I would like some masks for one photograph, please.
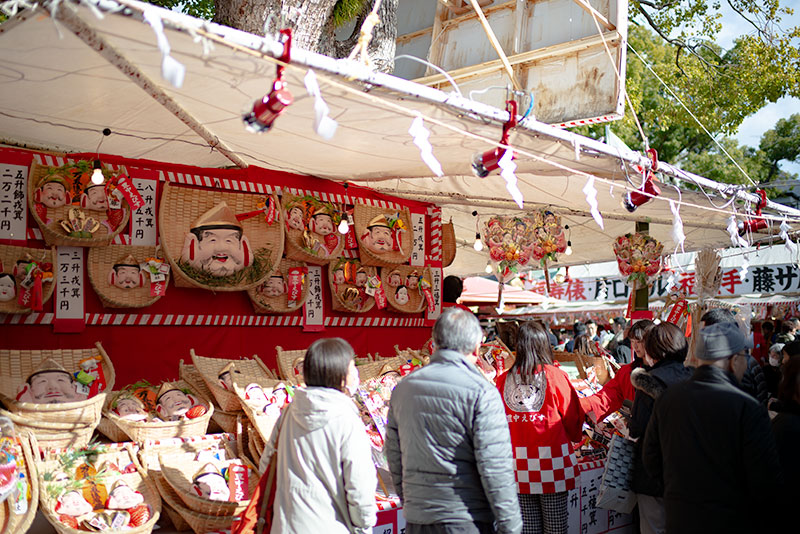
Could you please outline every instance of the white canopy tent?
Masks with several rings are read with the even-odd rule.
[[[520,213],[499,175],[478,179],[469,172],[473,154],[497,146],[506,111],[374,71],[359,62],[333,59],[294,49],[285,75],[295,99],[268,134],[256,135],[245,130],[241,117],[271,86],[283,46],[274,36],[259,37],[131,0],[84,0],[79,3],[63,1],[19,12],[0,27],[0,143],[67,152],[95,152],[106,127],[113,132],[102,143],[102,153],[211,167],[252,165],[367,185],[388,194],[433,202],[443,207],[443,220],[454,219],[459,252],[448,273],[464,275],[483,272],[487,254],[472,251],[476,225],[473,209],[482,217],[500,213]],[[664,184],[662,195],[630,214],[620,205],[624,194],[642,184],[638,166],[650,166],[647,159],[527,118],[512,132],[510,143],[515,148],[518,184],[527,210],[546,207],[560,213],[568,226],[574,254],[560,259],[569,265],[613,259],[611,244],[616,236],[633,230],[636,219],[650,221],[650,233],[673,249],[673,203],[682,218],[687,250],[730,244],[729,216],[742,219],[758,199],[753,193],[695,176],[662,162],[658,167],[664,178],[682,186],[691,182],[693,191]],[[328,141],[315,133],[314,98],[305,90],[303,79],[312,68],[338,130]],[[438,178],[423,161],[408,130],[415,117],[422,117],[444,176]],[[800,211],[770,202],[764,213],[775,228],[784,219],[795,226],[800,220]],[[184,82],[177,88],[161,77],[165,56],[185,66]],[[603,226],[593,219],[584,187],[593,182]],[[165,26],[160,45],[152,27]]]

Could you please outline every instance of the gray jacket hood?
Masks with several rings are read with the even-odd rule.
[[[295,389],[295,394],[292,404],[292,409],[288,412],[293,421],[302,428],[309,431],[318,429],[326,425],[333,419],[342,417],[344,413],[351,412],[358,415],[357,409],[354,403],[346,394],[334,389],[322,387],[308,387],[304,389]]]

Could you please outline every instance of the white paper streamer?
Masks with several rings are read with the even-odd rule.
[[[506,182],[506,187],[509,193],[520,209],[523,208],[524,199],[522,194],[517,185],[517,178],[515,174],[515,171],[517,167],[513,160],[513,150],[509,148],[505,150],[503,155],[498,162],[498,166],[502,169],[501,175]]]
[[[681,252],[685,252],[684,247],[684,243],[686,238],[682,221],[679,211],[679,205],[672,200],[669,200],[669,205],[674,217],[672,231],[672,238],[675,245],[675,252],[676,254],[679,247]]]
[[[304,83],[309,95],[314,98],[314,107],[315,113],[314,128],[316,133],[326,140],[332,139],[338,126],[337,122],[329,116],[330,109],[322,97],[316,76],[313,70],[309,70],[304,79]]]
[[[738,227],[736,217],[732,214],[729,219],[729,223],[726,230],[730,233],[731,241],[733,246],[747,247],[749,243],[738,234]]]
[[[433,154],[432,147],[429,141],[430,134],[429,130],[425,127],[422,117],[417,116],[412,122],[408,132],[413,138],[414,144],[419,148],[421,157],[424,162],[436,176],[443,177],[443,171],[440,163]]]
[[[162,54],[162,77],[175,87],[178,88],[182,87],[186,70],[185,66],[175,59],[170,54],[170,46],[164,31],[162,19],[155,8],[144,8],[143,15],[144,20],[151,26],[156,35],[158,47]]]
[[[784,219],[780,226],[780,232],[779,237],[785,241],[785,247],[789,253],[793,256],[795,255],[797,246],[791,239],[788,233],[791,229],[786,219]]]
[[[743,255],[743,259],[739,273],[740,281],[744,281],[749,271],[749,259],[747,255]]]
[[[37,4],[31,3],[24,0],[10,0],[5,2],[0,3],[0,11],[10,18],[16,16],[20,9],[26,9],[33,10]]]
[[[676,272],[670,272],[670,274],[668,278],[667,279],[666,291],[669,292],[672,288],[676,286],[677,282],[677,277],[675,273]]]
[[[590,207],[592,216],[601,229],[604,229],[604,224],[601,213],[599,212],[597,200],[597,191],[594,186],[594,177],[590,176],[587,180],[586,184],[582,190],[586,197],[586,200]]]

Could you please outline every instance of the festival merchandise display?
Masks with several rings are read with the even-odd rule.
[[[646,234],[639,233],[629,234],[618,237],[614,243],[614,252],[616,256],[619,269],[621,275],[627,277],[627,283],[634,290],[645,288],[650,286],[662,269],[663,263],[662,253],[663,245],[654,238]]]
[[[152,386],[145,382],[130,385],[110,397],[102,414],[134,441],[141,442],[150,439],[154,439],[202,435],[207,432],[208,423],[214,411],[214,405],[191,390],[188,384],[182,381],[164,383],[159,386]]]
[[[106,392],[113,388],[115,377],[113,365],[100,344],[96,343],[95,347],[87,349],[22,351],[16,350],[0,350],[0,398],[9,410],[5,413],[19,429],[29,429],[37,438],[40,443],[50,446],[71,445],[85,446],[100,421],[102,407],[106,399]]]
[[[332,305],[334,310],[347,311],[358,313],[368,312],[384,294],[375,267],[364,265],[358,260],[343,258],[329,265],[328,272],[329,283],[332,295]]]
[[[509,369],[515,361],[515,357],[511,350],[498,338],[493,341],[482,344],[477,362],[478,367],[487,379],[494,383],[498,376]]]
[[[188,188],[168,184],[164,185],[159,212],[159,231],[164,252],[171,265],[176,284],[218,291],[238,291],[261,285],[276,270],[283,252],[284,240],[277,197],[243,193],[232,193]]]
[[[203,379],[208,388],[211,392],[218,406],[229,412],[241,412],[242,408],[238,397],[233,389],[233,378],[238,375],[243,375],[259,381],[269,379],[274,375],[258,356],[254,355],[250,358],[233,359],[217,357],[207,357],[198,355],[194,349],[190,349],[193,364]]]
[[[282,211],[284,215],[286,238],[286,258],[318,265],[325,265],[341,256],[345,246],[345,236],[338,232],[338,227],[345,215],[340,208],[331,203],[322,201],[312,196],[296,196],[288,193],[284,193],[281,200]]]
[[[51,248],[37,249],[23,247],[0,245],[0,313],[29,313],[33,311],[41,311],[43,304],[51,298],[55,288],[53,270],[53,253]]]
[[[308,297],[308,269],[305,263],[286,259],[282,259],[276,271],[263,283],[247,291],[256,313],[289,313],[301,309]]]
[[[11,534],[27,531],[32,523],[38,509],[39,491],[39,483],[28,434],[17,435],[12,422],[7,417],[0,417],[0,532]]]
[[[255,432],[248,432],[249,444],[255,443],[255,436],[258,436],[259,445],[258,449],[263,449],[263,444],[269,440],[273,429],[282,411],[291,401],[293,397],[293,387],[278,379],[257,375],[239,373],[234,376],[232,386],[238,397],[241,405]],[[258,456],[253,460],[258,463]]]
[[[191,390],[196,392],[202,399],[214,399],[214,396],[200,373],[193,364],[185,364],[183,360],[180,360],[179,367],[179,378],[189,384]],[[233,434],[236,429],[236,420],[239,413],[235,411],[231,412],[223,411],[217,405],[212,415],[208,430],[209,433],[215,433],[221,431],[227,432]]]
[[[384,292],[386,301],[392,309],[406,313],[418,313],[426,309],[432,309],[435,305],[434,298],[432,294],[430,269],[426,268],[400,265],[398,266],[381,268],[381,287]]]
[[[528,265],[533,255],[534,239],[537,239],[536,244],[542,246],[534,234],[535,222],[531,216],[495,216],[488,219],[483,225],[482,240],[488,251],[494,274],[500,283],[505,283],[517,276],[519,272],[519,268]]]
[[[93,443],[81,448],[70,448],[60,452],[56,450],[46,451],[44,460],[40,464],[39,474],[42,491],[41,507],[47,519],[60,534],[72,534],[76,532],[123,531],[137,533],[150,533],[159,517],[161,509],[161,499],[145,473],[139,469],[130,445],[103,445]]]
[[[276,346],[278,370],[281,379],[291,386],[299,386],[304,384],[303,379],[303,365],[306,349],[292,350],[285,350],[280,346]]]
[[[157,247],[147,246],[111,245],[107,247],[95,247],[90,250],[88,256],[88,271],[90,283],[106,308],[138,308],[150,306],[165,295],[169,280],[170,265],[157,251]]]
[[[410,259],[414,237],[411,222],[411,217],[408,209],[392,210],[356,203],[354,207],[354,214],[355,230],[358,242],[361,261],[365,265],[388,267],[405,263]]]
[[[102,169],[103,183],[95,184],[92,180],[92,163],[84,160],[58,167],[50,167],[33,163],[28,182],[28,200],[31,213],[41,230],[45,240],[49,244],[91,247],[108,245],[125,227],[130,215],[131,205],[139,194],[133,186],[124,168],[114,172]]]

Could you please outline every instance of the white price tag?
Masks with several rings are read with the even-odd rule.
[[[410,264],[414,266],[424,266],[426,245],[425,226],[425,215],[423,214],[411,213],[411,221],[413,232],[413,238],[412,251],[410,259]]]

